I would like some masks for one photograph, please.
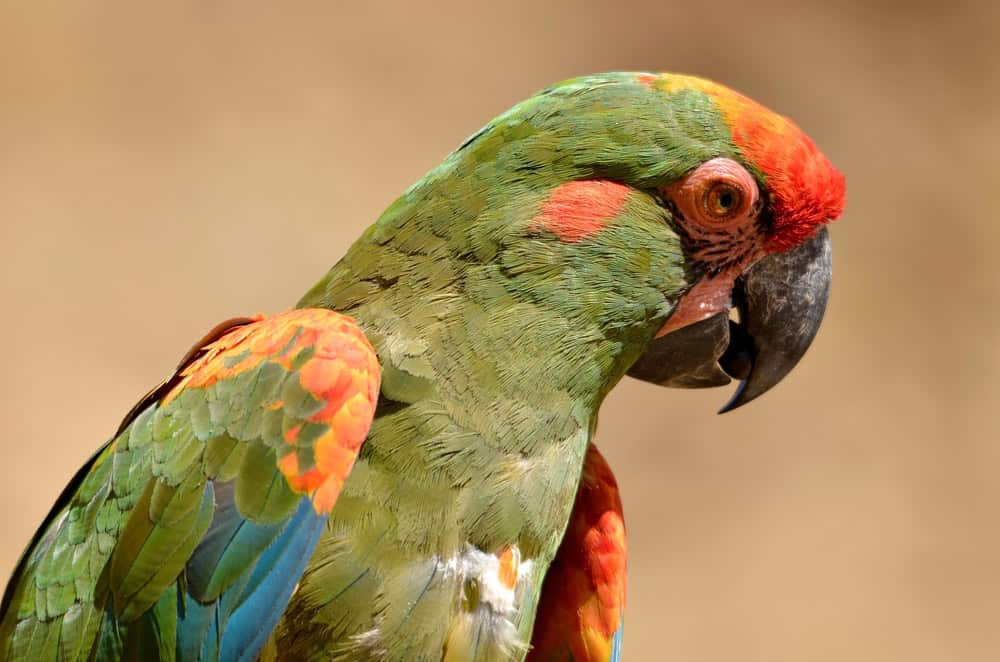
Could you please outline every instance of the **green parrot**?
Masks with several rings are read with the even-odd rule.
[[[114,435],[70,481],[21,558],[0,604],[0,657],[5,660],[374,660],[383,661],[620,660],[622,649],[626,554],[623,514],[614,475],[592,442],[602,399],[626,374],[664,386],[707,387],[741,381],[725,411],[751,401],[779,382],[802,357],[820,326],[831,277],[827,224],[844,208],[845,179],[794,123],[720,84],[681,74],[613,73],[568,80],[547,88],[491,121],[397,199],[290,312],[225,321],[194,346],[173,374],[135,405]]]

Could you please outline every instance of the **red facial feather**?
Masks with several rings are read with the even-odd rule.
[[[810,236],[819,225],[839,217],[844,207],[846,190],[845,178],[818,149],[811,139],[789,120],[774,114],[742,96],[733,107],[739,110],[730,116],[734,141],[747,157],[765,174],[771,197],[774,225],[768,248],[777,251],[787,250],[800,244]]]
[[[554,189],[542,205],[540,212],[533,220],[531,226],[534,231],[549,231],[561,240],[567,242],[578,242],[604,228],[607,222],[620,214],[632,189],[624,185],[604,180],[569,181]]]

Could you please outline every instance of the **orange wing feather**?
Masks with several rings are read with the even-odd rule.
[[[209,334],[211,341],[192,352],[175,377],[168,381],[172,386],[163,398],[163,407],[186,389],[205,388],[258,367],[264,361],[276,362],[289,371],[297,368],[301,387],[325,406],[306,420],[311,423],[325,424],[329,428],[312,443],[315,465],[301,471],[295,449],[302,423],[286,431],[287,452],[279,456],[278,465],[293,491],[310,494],[317,513],[329,513],[355,460],[373,419],[380,386],[380,368],[376,353],[352,318],[324,309],[298,309],[271,317],[243,318],[225,326],[223,335]],[[281,408],[283,402],[264,403],[265,408]]]
[[[576,662],[606,662],[611,658],[614,636],[621,626],[626,590],[626,546],[623,513],[617,484],[608,464],[592,443],[586,455],[580,487],[568,527],[556,557],[545,578],[532,641],[532,649],[527,658],[529,662],[572,659]]]

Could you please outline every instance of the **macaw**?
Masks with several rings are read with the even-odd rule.
[[[572,79],[547,88],[491,121],[397,199],[292,310],[269,317],[235,318],[216,327],[183,358],[176,372],[142,399],[63,491],[18,563],[0,605],[0,657],[6,660],[577,660],[620,660],[625,599],[626,543],[621,501],[613,474],[592,441],[602,399],[625,374],[668,387],[708,387],[741,381],[726,410],[743,405],[777,384],[802,357],[820,326],[832,272],[826,223],[841,215],[845,178],[794,123],[720,84],[681,74],[613,73]]]

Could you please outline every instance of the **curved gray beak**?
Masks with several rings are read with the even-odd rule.
[[[629,376],[665,386],[688,388],[698,388],[726,385],[733,378],[741,381],[732,398],[718,413],[725,413],[752,401],[779,383],[795,366],[806,352],[821,325],[828,299],[831,277],[831,247],[828,232],[824,226],[806,243],[790,251],[765,257],[757,262],[735,281],[732,295],[733,305],[738,313],[738,322],[731,321],[726,313],[720,313],[653,340],[648,349],[629,370]]]

